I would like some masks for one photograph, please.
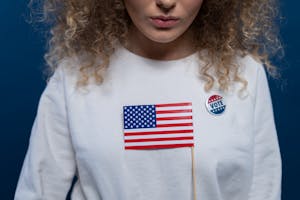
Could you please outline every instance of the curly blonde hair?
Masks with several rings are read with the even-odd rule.
[[[201,8],[191,27],[195,31],[194,41],[195,39],[196,48],[199,53],[199,58],[205,61],[206,65],[201,67],[200,72],[200,77],[206,81],[205,90],[209,91],[217,80],[221,90],[227,90],[231,82],[241,82],[243,85],[243,89],[247,87],[247,81],[240,77],[238,73],[239,66],[234,62],[237,55],[244,56],[249,54],[261,62],[272,76],[278,75],[276,68],[271,63],[269,59],[283,51],[279,36],[278,24],[279,14],[279,6],[277,0],[204,0]],[[50,72],[54,72],[58,64],[63,58],[77,56],[84,52],[89,55],[86,62],[81,63],[80,70],[81,78],[77,81],[78,86],[84,86],[88,84],[88,80],[93,76],[98,84],[102,84],[104,77],[104,73],[109,65],[109,58],[114,52],[118,43],[125,44],[129,27],[132,22],[126,10],[123,0],[35,0],[31,0],[29,6],[34,7],[42,8],[40,21],[44,22],[50,26],[49,33],[48,46],[45,58]],[[100,57],[103,62],[95,64],[95,60]],[[200,52],[205,49],[207,53],[204,57]]]

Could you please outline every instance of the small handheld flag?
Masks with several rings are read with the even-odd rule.
[[[126,150],[133,149],[137,150],[146,149],[176,148],[183,147],[194,147],[193,129],[192,106],[192,102],[182,102],[180,103],[168,103],[164,104],[142,105],[123,106],[124,128],[124,141]]]

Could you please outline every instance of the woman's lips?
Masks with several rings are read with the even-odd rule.
[[[161,16],[157,17],[151,17],[150,20],[152,24],[156,27],[161,28],[170,28],[174,26],[179,22],[179,18],[171,17],[166,17]]]

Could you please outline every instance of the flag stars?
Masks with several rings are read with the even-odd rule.
[[[130,129],[139,128],[154,128],[156,127],[156,123],[155,106],[153,105],[140,105],[136,106],[124,106],[124,128]]]

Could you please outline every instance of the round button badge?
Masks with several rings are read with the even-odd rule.
[[[226,104],[224,98],[221,96],[216,94],[209,97],[206,102],[206,107],[209,113],[213,115],[219,115],[223,114],[226,108]]]

